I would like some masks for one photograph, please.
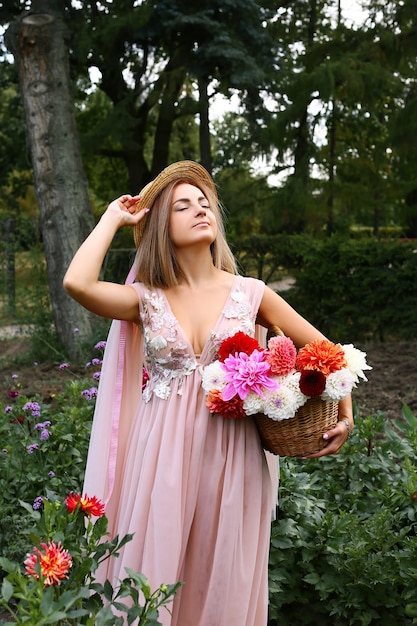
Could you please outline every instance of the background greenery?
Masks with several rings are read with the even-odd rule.
[[[76,118],[93,211],[97,220],[111,198],[125,191],[135,192],[168,162],[180,158],[198,159],[211,168],[227,213],[227,232],[244,271],[270,282],[289,274],[297,278],[297,292],[289,296],[305,315],[334,337],[382,339],[415,335],[415,301],[412,291],[416,273],[411,243],[417,235],[416,114],[416,69],[414,42],[416,33],[417,9],[414,0],[391,1],[365,0],[355,22],[351,4],[334,0],[298,0],[293,3],[243,0],[230,3],[202,2],[197,9],[182,0],[135,3],[131,0],[56,4],[69,29],[69,58]],[[33,186],[19,88],[13,59],[0,36],[0,321],[50,325],[49,295],[44,280],[45,266],[38,205]],[[126,278],[133,241],[129,232],[118,234],[106,261],[107,277],[119,280]],[[0,23],[5,29],[34,3],[20,0],[0,10]]]
[[[112,198],[127,191],[135,193],[168,162],[183,158],[197,159],[211,169],[227,212],[227,233],[243,271],[271,283],[289,276],[297,280],[286,296],[296,308],[335,340],[357,342],[416,338],[417,187],[416,152],[417,71],[415,49],[417,10],[415,0],[363,0],[360,22],[352,22],[348,3],[331,0],[266,0],[204,1],[191,5],[187,0],[54,2],[63,15],[69,32],[69,58],[75,112],[92,207],[96,220]],[[416,420],[405,407],[405,417],[392,425],[381,415],[359,416],[353,437],[339,456],[315,461],[282,460],[279,516],[273,526],[270,577],[272,626],[277,624],[402,625],[416,623]],[[63,361],[66,354],[54,335],[38,206],[33,183],[18,80],[12,58],[0,36],[0,324],[34,325],[30,359]],[[0,477],[0,552],[19,562],[31,546],[31,521],[19,499],[29,504],[52,487],[60,496],[81,486],[94,402],[80,394],[94,382],[77,378],[41,408],[41,421],[50,421],[51,437],[40,443],[38,430],[22,408],[30,397],[2,398]],[[119,233],[104,265],[107,279],[124,280],[133,248],[130,233]],[[21,0],[0,6],[0,24],[5,28],[34,3]],[[229,110],[217,116],[219,97]],[[30,455],[27,450],[35,441],[40,446]],[[98,340],[106,335],[97,326]]]

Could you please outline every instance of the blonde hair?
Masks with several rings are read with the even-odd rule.
[[[195,185],[195,182],[191,182],[184,177],[168,184],[162,191],[153,204],[151,211],[147,214],[142,236],[135,256],[136,280],[143,283],[150,288],[168,288],[178,285],[184,274],[178,262],[170,236],[169,229],[173,192],[176,186],[181,183],[189,183]],[[209,201],[210,208],[215,216],[217,224],[217,237],[210,247],[214,266],[233,274],[238,274],[235,258],[226,240],[223,218],[224,212],[222,206],[209,188],[201,182],[198,186]]]

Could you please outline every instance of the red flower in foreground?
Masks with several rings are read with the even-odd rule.
[[[326,383],[326,378],[324,374],[319,371],[313,370],[305,370],[301,372],[299,384],[300,391],[305,395],[311,397],[315,397],[320,395],[324,391]]]
[[[68,569],[72,566],[72,560],[68,550],[64,550],[60,542],[56,545],[53,541],[48,544],[42,543],[41,546],[43,550],[35,547],[33,553],[28,554],[24,563],[27,575],[39,579],[37,564],[39,560],[41,576],[44,578],[44,586],[60,585],[61,580],[67,578]]]
[[[342,348],[339,344],[335,344],[328,340],[316,340],[308,344],[299,350],[296,363],[297,369],[301,371],[306,369],[319,371],[326,376],[347,366],[344,352]]]
[[[68,513],[74,512],[78,506],[82,510],[85,515],[89,516],[101,517],[104,513],[105,507],[103,503],[98,499],[94,496],[89,498],[87,495],[81,496],[81,494],[74,493],[70,493],[66,498],[65,502],[66,504]]]
[[[233,356],[237,353],[243,352],[250,356],[255,349],[262,350],[257,340],[249,336],[241,331],[238,332],[224,340],[218,349],[218,353],[220,362],[224,362],[226,358],[231,355]]]
[[[227,419],[235,419],[244,418],[246,415],[243,406],[243,402],[237,394],[227,402],[222,399],[222,392],[218,390],[211,390],[208,394],[206,400],[206,405],[211,413],[216,413]]]

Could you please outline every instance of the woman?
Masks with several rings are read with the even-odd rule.
[[[166,610],[159,616],[165,626],[266,626],[268,601],[267,574],[271,513],[276,497],[276,485],[252,419],[228,420],[208,412],[202,382],[202,368],[214,360],[220,342],[240,329],[252,335],[277,324],[298,346],[324,337],[281,298],[259,280],[239,276],[225,237],[215,185],[207,171],[195,162],[183,161],[168,167],[137,196],[124,195],[111,203],[97,225],[75,255],[63,281],[66,291],[91,312],[114,320],[107,343],[86,471],[85,493],[106,499],[111,534],[135,533],[133,539],[100,575],[116,585],[127,567],[145,574],[154,590],[162,583],[184,581],[172,604],[172,617]],[[132,226],[138,253],[126,285],[107,283],[98,279],[103,260],[118,228]],[[328,445],[314,457],[339,452],[353,426],[351,402],[349,398],[339,402],[339,423],[324,435]],[[140,377],[143,363],[150,376],[142,395]]]

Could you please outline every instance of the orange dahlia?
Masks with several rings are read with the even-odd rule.
[[[43,543],[41,545],[42,550],[36,547],[33,553],[28,554],[24,563],[27,575],[39,579],[37,563],[39,562],[41,575],[44,580],[44,586],[60,585],[61,580],[67,578],[67,574],[72,564],[72,560],[71,556],[67,550],[63,549],[60,541],[56,545],[52,540],[49,544]]]
[[[234,397],[227,401],[223,400],[221,390],[211,390],[208,394],[206,400],[206,405],[211,413],[216,413],[227,419],[237,419],[245,417],[245,412],[243,408],[243,402],[237,394]]]
[[[296,362],[296,366],[299,371],[307,369],[319,371],[327,377],[331,373],[339,370],[347,366],[344,352],[340,344],[335,344],[326,339],[313,341],[301,348],[298,353]]]
[[[90,497],[72,492],[67,496],[65,501],[67,508],[68,513],[74,512],[78,506],[82,510],[84,514],[88,516],[100,517],[104,514],[105,506],[96,496]]]

